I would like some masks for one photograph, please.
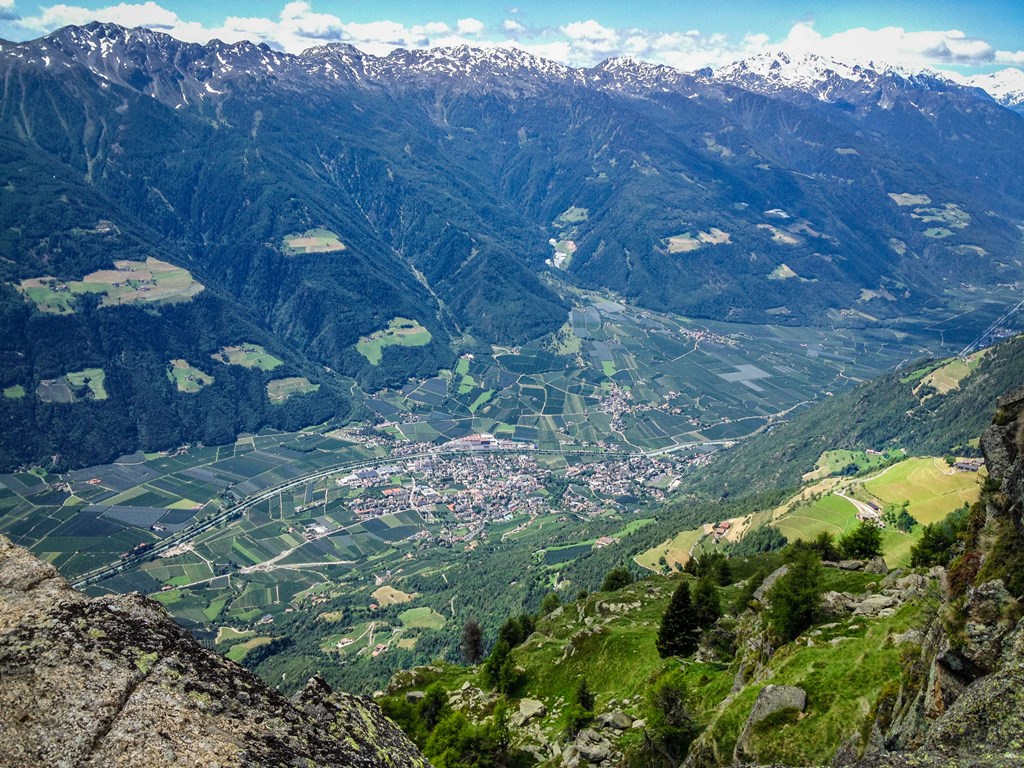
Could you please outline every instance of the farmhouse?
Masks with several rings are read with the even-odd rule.
[[[984,464],[984,459],[978,458],[973,458],[971,459],[960,459],[955,462],[955,468],[961,471],[978,472]]]

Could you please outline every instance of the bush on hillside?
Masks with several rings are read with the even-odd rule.
[[[789,566],[789,571],[775,582],[766,595],[769,606],[766,613],[769,627],[776,640],[783,643],[791,641],[811,626],[823,590],[820,557],[810,549],[797,551]]]
[[[633,583],[634,579],[632,573],[625,566],[620,566],[608,571],[602,584],[600,591],[609,592],[618,590]]]
[[[882,537],[881,530],[871,520],[864,520],[859,525],[842,536],[839,541],[839,548],[843,557],[847,559],[869,559],[879,556],[882,550]]]

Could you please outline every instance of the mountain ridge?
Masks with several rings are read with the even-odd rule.
[[[514,46],[477,47],[466,45],[420,49],[396,49],[383,57],[365,53],[349,43],[330,43],[290,54],[275,50],[264,43],[241,41],[229,44],[213,38],[205,44],[181,42],[169,34],[141,27],[129,28],[112,23],[91,22],[80,26],[67,26],[30,42],[0,42],[0,54],[16,55],[15,50],[36,47],[44,64],[49,67],[48,44],[66,54],[73,44],[105,58],[122,45],[131,48],[138,44],[189,54],[209,50],[215,54],[221,66],[221,77],[237,67],[223,56],[248,57],[250,62],[273,76],[280,67],[286,75],[295,73],[288,65],[305,65],[307,73],[374,85],[434,75],[465,79],[496,72],[540,75],[550,81],[618,89],[636,94],[641,86],[665,91],[690,89],[696,81],[737,86],[773,94],[786,87],[815,93],[827,101],[829,81],[874,85],[884,79],[900,79],[933,88],[978,87],[997,102],[1012,109],[1020,106],[1024,72],[1015,68],[967,78],[926,67],[917,69],[877,62],[849,63],[814,53],[792,54],[781,50],[764,52],[712,69],[686,71],[625,56],[606,59],[590,67],[569,67]],[[342,63],[346,69],[335,68],[332,63]],[[210,87],[208,94],[221,95]]]

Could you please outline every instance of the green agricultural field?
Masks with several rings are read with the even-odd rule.
[[[10,399],[20,399],[26,396],[26,391],[23,385],[18,384],[4,388],[3,393],[3,397]]]
[[[969,356],[965,359],[954,358],[939,368],[922,378],[922,383],[932,386],[941,394],[945,394],[957,388],[963,379],[980,364],[989,349],[984,349]]]
[[[264,636],[259,636],[234,645],[231,648],[225,655],[228,659],[237,663],[242,661],[250,650],[271,643],[273,638]]]
[[[681,532],[671,539],[638,555],[634,558],[637,563],[646,569],[656,572],[661,572],[660,558],[664,556],[669,567],[682,566],[690,559],[690,552],[700,539],[705,535],[703,526],[698,528]]]
[[[556,225],[574,224],[583,222],[588,220],[589,214],[589,209],[575,206],[572,206],[557,217],[556,221]]]
[[[494,393],[494,389],[489,389],[480,394],[469,407],[469,411],[474,414],[491,399]]]
[[[41,381],[35,392],[41,401],[48,402],[73,403],[86,399],[101,400],[107,399],[108,395],[105,388],[105,373],[103,369],[93,368],[69,373],[58,379]]]
[[[192,366],[185,359],[172,359],[168,371],[168,378],[176,385],[178,392],[189,393],[196,393],[215,382],[213,377]]]
[[[215,641],[216,645],[229,642],[233,642],[241,639],[253,634],[253,630],[240,630],[227,626],[221,626],[218,629]]]
[[[318,391],[321,385],[312,383],[303,377],[289,377],[281,379],[276,379],[267,383],[267,394],[272,403],[279,404],[284,402],[293,395],[308,393]]]
[[[800,506],[773,523],[791,542],[800,539],[810,541],[822,532],[828,532],[837,537],[857,524],[857,509],[853,503],[842,497],[829,495],[814,501],[806,506]]]
[[[223,347],[219,352],[211,355],[213,359],[224,364],[237,365],[248,368],[256,368],[267,371],[272,370],[283,364],[281,360],[270,354],[260,345],[248,343],[244,343],[239,345]]]
[[[356,345],[357,351],[361,354],[373,365],[378,365],[382,358],[384,349],[389,346],[401,346],[414,347],[425,346],[431,342],[432,336],[428,330],[416,321],[400,317],[396,317],[390,321],[385,329],[376,332],[366,337],[361,337]]]
[[[399,619],[405,627],[412,629],[431,629],[440,630],[445,625],[445,618],[431,608],[426,607],[410,608],[398,615]]]
[[[942,519],[953,510],[977,500],[980,492],[978,473],[962,472],[949,467],[943,459],[927,457],[909,459],[891,467],[865,483],[864,489],[883,502],[898,504],[909,500],[908,512],[920,523],[929,524]]]
[[[68,285],[52,277],[24,279],[15,287],[32,302],[41,311],[54,314],[70,314],[74,312],[74,295]]]
[[[291,255],[318,253],[339,252],[345,250],[346,246],[341,242],[338,235],[326,229],[320,228],[307,231],[303,233],[284,236],[283,243],[285,252]]]
[[[108,395],[105,389],[105,373],[102,369],[96,368],[91,368],[76,372],[68,373],[65,378],[72,387],[77,389],[88,387],[91,393],[92,399],[100,400],[107,399]]]
[[[818,479],[843,473],[852,465],[856,466],[855,472],[847,472],[848,475],[879,467],[888,462],[893,455],[902,456],[902,452],[890,453],[875,453],[869,454],[865,451],[840,450],[824,451],[817,461],[815,470],[805,475],[803,479],[806,481]]]
[[[96,271],[85,276],[81,281],[63,282],[51,277],[33,278],[19,282],[18,289],[42,311],[59,314],[74,313],[75,295],[89,293],[102,294],[101,306],[106,307],[129,305],[136,303],[165,303],[189,301],[205,288],[186,270],[153,258],[149,258],[144,262],[118,260],[114,262],[114,268]]]

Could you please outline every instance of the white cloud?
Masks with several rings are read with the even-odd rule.
[[[1024,65],[1024,51],[1014,51],[1016,52],[997,50],[994,61],[999,64],[1016,65]]]
[[[485,28],[483,22],[473,18],[465,18],[457,20],[457,30],[460,34],[469,35],[477,35]]]
[[[830,56],[844,61],[879,62],[902,65],[913,68],[958,65],[978,66],[996,63],[1020,63],[1024,58],[1024,51],[997,51],[987,40],[967,36],[962,30],[926,31],[909,31],[899,27],[886,27],[878,29],[856,28],[826,36],[821,35],[808,23],[800,23],[793,26],[787,38],[780,47],[786,50],[800,53],[807,52]]]
[[[502,29],[509,33],[518,34],[526,31],[526,27],[517,21],[510,19],[505,19],[502,24]]]
[[[14,0],[0,0],[0,12],[9,11],[14,10]]]

